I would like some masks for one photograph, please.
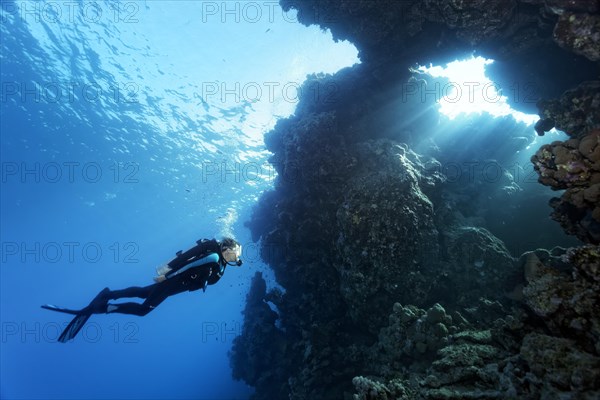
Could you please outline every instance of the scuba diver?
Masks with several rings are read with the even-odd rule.
[[[157,276],[153,278],[156,283],[142,287],[135,286],[120,290],[112,290],[105,288],[96,296],[88,306],[80,310],[73,310],[47,304],[41,306],[46,309],[76,315],[57,340],[64,343],[76,336],[92,314],[111,313],[118,313],[144,316],[154,309],[167,298],[175,294],[202,289],[206,290],[207,285],[213,285],[223,276],[226,266],[241,266],[242,262],[240,258],[242,250],[241,244],[231,238],[225,238],[221,241],[204,239],[197,241],[197,245],[184,252],[178,251],[174,259],[157,269]],[[144,299],[143,303],[131,302],[113,304],[107,301],[131,297],[135,297]]]

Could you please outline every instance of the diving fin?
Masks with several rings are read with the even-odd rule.
[[[61,334],[59,338],[58,337],[58,342],[65,343],[70,340],[75,338],[76,336],[85,324],[92,314],[77,314]]]
[[[88,306],[81,310],[73,310],[59,307],[49,304],[42,305],[42,308],[54,311],[70,314],[74,314],[75,316],[58,338],[58,342],[65,343],[70,340],[75,338],[79,332],[93,313],[98,313],[107,304],[109,289],[105,288],[92,300]]]
[[[45,304],[40,307],[48,310],[70,314],[75,315],[89,313],[93,313],[93,310],[97,310],[99,305],[106,302],[107,296],[110,291],[108,288],[105,288],[94,298],[86,308],[78,310],[70,309],[62,307],[57,306],[52,304]]]
[[[59,307],[55,305],[49,304],[45,304],[41,306],[41,307],[48,310],[65,313],[75,315],[81,314],[81,310],[76,310]]]

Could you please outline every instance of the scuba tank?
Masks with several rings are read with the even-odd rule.
[[[157,275],[160,276],[172,273],[195,261],[200,259],[212,253],[218,254],[220,259],[220,246],[218,241],[214,239],[211,240],[207,239],[201,239],[196,241],[196,246],[195,246],[184,252],[180,250],[176,252],[176,257],[167,263],[161,265],[156,268]]]

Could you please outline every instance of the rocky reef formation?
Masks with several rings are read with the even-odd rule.
[[[555,211],[552,215],[568,233],[575,235],[584,242],[600,244],[600,81],[585,83],[573,90],[566,92],[560,99],[541,102],[540,105],[542,118],[537,126],[541,133],[554,127],[567,133],[572,138],[566,142],[558,141],[541,147],[531,159],[539,176],[539,181],[555,190],[565,190],[560,198],[555,198],[550,202]]]
[[[599,8],[597,2],[571,0],[425,1],[280,1],[283,9],[297,8],[299,21],[330,29],[335,39],[350,39],[359,49],[362,63],[331,76],[310,76],[304,87],[336,88],[326,96],[317,96],[315,90],[303,90],[295,115],[278,123],[265,139],[278,175],[274,190],[264,193],[249,224],[254,240],[260,240],[262,258],[272,267],[279,287],[267,292],[264,280],[257,274],[248,297],[243,333],[235,342],[230,356],[235,376],[256,387],[255,399],[398,399],[597,398],[600,394],[598,251],[594,219],[596,207],[598,92],[597,38],[593,34]],[[534,103],[541,99],[538,132],[563,127],[573,139],[542,148],[532,160],[544,183],[570,193],[554,214],[566,231],[591,244],[584,247],[531,250],[518,259],[494,232],[500,221],[508,226],[503,232],[544,230],[544,222],[527,227],[500,209],[522,191],[512,174],[504,172],[494,182],[472,178],[473,162],[509,165],[515,152],[530,143],[513,123],[470,121],[474,139],[462,144],[440,139],[434,100],[410,95],[427,83],[410,74],[415,63],[444,62],[474,51],[500,61],[496,76],[520,84],[535,75]],[[514,100],[514,105],[525,110],[534,106]],[[580,72],[566,74],[564,68]]]
[[[353,379],[356,390],[355,399],[498,399],[578,398],[591,399],[600,397],[599,317],[600,291],[598,286],[600,255],[595,246],[586,246],[566,252],[562,249],[556,249],[554,254],[541,250],[525,254],[520,262],[528,285],[522,290],[522,300],[528,307],[514,307],[509,311],[499,303],[482,300],[473,307],[447,314],[442,306],[437,304],[427,310],[395,303],[388,327],[382,329],[378,341],[372,350],[370,359],[377,378],[360,376]],[[570,265],[576,267],[567,273]]]
[[[584,56],[590,60],[595,61],[600,61],[600,16],[588,14],[591,12],[598,12],[598,2],[591,1],[584,5],[588,9],[581,9],[586,13],[579,13],[569,12],[565,10],[560,12],[560,16],[554,30],[554,36],[555,40],[560,46],[577,54]],[[581,5],[581,2],[574,2]]]
[[[283,369],[273,369],[272,365],[281,365],[285,363],[285,355],[287,342],[284,337],[284,332],[274,326],[278,317],[276,312],[272,310],[265,301],[266,293],[266,285],[261,273],[257,272],[253,278],[251,287],[247,296],[244,314],[245,321],[243,327],[244,335],[234,338],[235,354],[231,354],[233,370],[232,374],[235,379],[244,380],[263,396],[273,399],[285,398],[287,392],[284,384],[274,385],[275,382],[286,382],[286,376],[282,374]]]

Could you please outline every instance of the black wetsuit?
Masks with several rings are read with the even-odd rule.
[[[173,269],[168,273],[165,281],[142,287],[131,287],[120,290],[111,291],[107,294],[108,299],[117,299],[129,297],[136,297],[146,299],[142,304],[133,302],[114,304],[110,304],[107,312],[130,314],[142,316],[146,315],[168,297],[186,291],[194,291],[216,283],[224,273],[226,264],[220,254],[218,242],[214,241],[199,242],[197,246],[183,253],[179,253],[177,258],[167,264]],[[210,254],[218,255],[218,262],[214,262],[217,258],[213,256],[211,261],[186,269],[184,268],[189,265],[193,265],[193,261],[200,261]]]

